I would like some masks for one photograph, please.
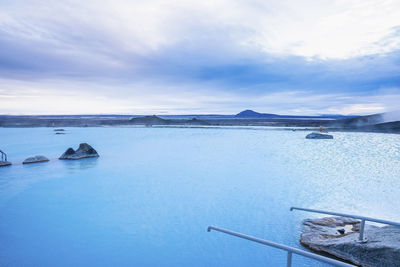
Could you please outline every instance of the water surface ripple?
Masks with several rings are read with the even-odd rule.
[[[1,149],[7,152],[13,166],[0,169],[0,266],[252,266],[285,266],[286,256],[285,252],[215,232],[206,233],[207,225],[215,225],[300,248],[298,241],[302,219],[318,215],[289,211],[290,205],[359,214],[400,222],[400,135],[368,133],[334,133],[335,140],[305,140],[306,132],[225,129],[147,128],[68,128],[66,135],[55,135],[51,128],[16,129],[0,128]],[[60,161],[56,159],[69,147],[77,148],[80,142],[90,143],[100,154],[101,158],[76,161]],[[25,166],[21,164],[24,158],[39,154],[52,158],[51,162]],[[299,256],[293,256],[293,266],[328,266]]]

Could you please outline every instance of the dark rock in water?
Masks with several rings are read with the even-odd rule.
[[[27,158],[27,159],[23,161],[23,164],[28,164],[44,162],[48,162],[50,160],[44,156],[38,155],[36,156]]]
[[[65,135],[65,133],[63,132],[57,132],[54,134],[59,135]]]
[[[99,157],[99,156],[96,150],[86,143],[81,143],[77,151],[73,150],[75,149],[69,148],[61,155],[59,159],[64,160],[76,160],[86,158]]]
[[[306,136],[306,139],[333,139],[333,136],[328,134],[314,133],[316,132],[312,133],[311,133]]]
[[[68,148],[64,154],[64,155],[69,156],[75,154],[75,150],[71,148]]]
[[[303,221],[303,230],[301,235],[300,242],[303,246],[307,247],[317,252],[323,252],[358,265],[371,267],[374,266],[378,267],[389,266],[400,266],[400,227],[390,226],[379,227],[370,225],[365,225],[364,236],[367,242],[359,242],[360,221],[355,219],[340,217],[327,217],[320,219],[310,219]],[[338,231],[344,230],[343,235]]]
[[[0,161],[0,167],[3,167],[12,165],[12,163],[7,161]]]
[[[62,129],[54,129],[54,131],[59,132],[64,132],[66,130]]]

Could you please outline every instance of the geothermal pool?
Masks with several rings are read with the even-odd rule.
[[[289,210],[290,205],[358,214],[400,222],[400,135],[369,133],[333,133],[335,140],[305,140],[306,132],[298,131],[267,130],[262,128],[244,129],[170,128],[66,128],[66,135],[55,135],[52,128],[0,128],[0,148],[7,153],[12,166],[0,168],[0,266],[286,266],[286,252],[216,232],[206,232],[207,226],[215,225],[273,241],[301,248],[299,241],[302,220],[319,215]],[[99,152],[101,158],[76,161],[60,161],[56,159],[69,147],[77,148],[80,142],[87,142]],[[23,159],[37,154],[49,157],[51,162],[22,166]],[[293,266],[329,266],[297,255],[293,259]]]

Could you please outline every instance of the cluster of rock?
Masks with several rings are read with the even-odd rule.
[[[86,158],[100,157],[96,150],[86,143],[81,143],[76,151],[72,148],[68,148],[59,158],[61,160],[76,160]]]
[[[306,137],[306,139],[333,139],[333,136],[332,135],[319,133],[314,132],[309,134]]]
[[[348,261],[357,265],[370,267],[400,266],[400,227],[390,226],[379,227],[370,225],[365,225],[364,236],[366,240],[359,242],[360,221],[355,219],[340,217],[327,217],[320,219],[308,219],[303,222],[303,229],[300,240],[302,245],[314,251],[318,252],[327,253],[338,258]]]
[[[81,143],[76,151],[72,148],[68,148],[59,158],[61,160],[77,160],[85,158],[88,158],[99,157],[99,155],[95,149],[88,144],[86,143]],[[50,160],[46,157],[41,155],[37,155],[37,156],[30,157],[24,160],[22,164],[31,164],[36,163],[47,162]],[[6,161],[6,157],[2,157],[1,159],[0,157],[0,167],[9,166],[13,163]],[[5,155],[4,151],[1,153]]]

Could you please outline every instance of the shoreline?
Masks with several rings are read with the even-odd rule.
[[[0,116],[0,128],[26,128],[47,127],[52,128],[75,127],[161,127],[185,128],[223,128],[225,127],[238,129],[248,127],[253,128],[289,130],[296,131],[313,131],[318,130],[322,126],[324,130],[332,132],[364,132],[387,133],[400,134],[400,121],[388,122],[383,122],[381,116],[370,116],[346,119],[321,119],[301,117],[296,118],[288,117],[258,118],[218,117],[192,117],[186,116],[171,118],[160,117],[155,115],[150,116],[128,117],[130,116],[108,117],[103,115],[93,116],[80,115],[78,116]]]
[[[182,125],[178,124],[174,125],[155,125],[133,124],[129,125],[125,124],[115,124],[113,125],[59,125],[55,126],[41,125],[14,125],[6,126],[0,125],[0,129],[3,128],[5,129],[10,128],[47,128],[51,129],[64,128],[171,128],[194,129],[220,129],[243,130],[255,130],[278,131],[290,131],[315,132],[319,132],[319,127],[284,126],[250,125]],[[400,131],[393,131],[384,129],[378,130],[380,129],[348,128],[330,128],[326,127],[324,133],[335,132],[340,132],[347,133],[351,132],[358,133],[370,133],[393,134],[400,134]]]

